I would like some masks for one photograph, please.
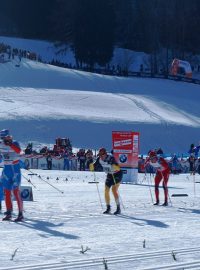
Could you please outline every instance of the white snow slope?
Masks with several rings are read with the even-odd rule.
[[[37,270],[45,269],[52,270],[70,269],[111,270],[133,270],[137,269],[144,270],[150,270],[173,269],[177,270],[190,269],[200,269],[200,234],[199,225],[200,203],[200,185],[193,181],[200,182],[200,176],[176,175],[169,178],[169,190],[170,198],[168,207],[152,206],[151,193],[154,199],[153,180],[149,175],[146,179],[143,174],[139,175],[138,185],[128,185],[124,184],[120,186],[120,196],[123,203],[122,210],[122,215],[118,216],[101,214],[105,206],[103,196],[105,173],[99,173],[83,172],[46,171],[32,170],[38,174],[31,176],[26,172],[22,170],[22,174],[31,181],[37,187],[33,189],[34,202],[24,202],[25,214],[25,220],[19,223],[0,221],[1,235],[0,247],[1,251],[0,262],[0,270],[10,269]],[[172,197],[173,194],[188,194],[188,197]],[[111,195],[112,212],[116,209]],[[163,201],[163,191],[161,188],[160,193],[161,204]],[[22,185],[30,185],[23,177]],[[16,203],[14,201],[14,213],[17,214]],[[98,184],[88,182],[93,181],[95,176]],[[105,269],[104,259],[108,263]],[[44,180],[51,184],[54,188],[42,180]],[[3,202],[3,212],[5,207]]]
[[[56,137],[69,137],[75,147],[96,148],[104,146],[111,150],[111,134],[113,130],[130,130],[139,131],[141,135],[141,153],[145,153],[152,148],[162,147],[165,152],[187,152],[190,143],[199,143],[200,109],[199,103],[200,97],[200,86],[192,84],[161,79],[137,78],[126,78],[111,76],[106,76],[52,66],[23,59],[20,67],[16,67],[17,60],[0,64],[0,128],[9,128],[15,137],[22,142],[35,141],[53,143]]]

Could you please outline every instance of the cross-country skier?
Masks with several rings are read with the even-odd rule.
[[[2,180],[0,177],[0,213],[2,209],[2,201],[4,198],[4,194]],[[3,161],[1,155],[0,156],[0,163],[4,162]]]
[[[0,212],[2,209],[2,201],[4,196],[3,195],[3,186],[1,180],[0,181]]]
[[[162,183],[164,191],[164,201],[163,206],[167,206],[168,204],[168,190],[167,186],[170,173],[170,168],[167,162],[163,157],[159,157],[156,152],[157,151],[152,150],[148,152],[148,157],[145,163],[145,166],[150,165],[156,169],[155,182],[155,193],[156,201],[154,205],[159,205],[160,201],[159,200],[159,185],[161,181],[162,179],[163,181],[163,183]]]
[[[111,213],[110,198],[110,189],[112,186],[112,192],[115,199],[116,204],[117,208],[115,212],[113,213],[116,215],[121,213],[119,197],[118,191],[122,178],[122,174],[123,174],[120,168],[120,167],[114,157],[114,156],[108,154],[105,148],[100,148],[97,160],[92,164],[90,164],[90,170],[99,170],[100,166],[107,174],[105,184],[105,200],[107,207],[106,211],[102,213],[107,214]]]
[[[196,170],[195,165],[196,165],[196,161],[198,158],[199,151],[200,149],[200,145],[196,146],[193,145],[195,144],[191,144],[190,148],[188,152],[190,155],[188,159],[188,161],[190,165],[190,172],[191,176],[192,174],[194,175]]]
[[[23,205],[20,193],[20,189],[19,189],[21,181],[21,175],[19,162],[21,149],[18,142],[14,141],[13,140],[12,136],[9,134],[9,130],[5,129],[0,131],[0,137],[2,141],[1,140],[0,147],[0,151],[3,159],[4,165],[4,167],[2,173],[1,180],[3,185],[5,197],[6,210],[4,220],[10,220],[12,217],[12,209],[13,209],[11,197],[11,193],[12,191],[16,199],[18,207],[18,212],[19,210],[18,217],[14,220],[17,221],[21,221],[23,218]]]

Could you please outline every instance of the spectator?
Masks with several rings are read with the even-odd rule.
[[[86,169],[89,170],[90,164],[93,163],[93,154],[92,150],[88,149],[86,153]]]
[[[198,158],[198,154],[200,149],[200,145],[196,146],[193,145],[195,144],[191,144],[190,148],[188,152],[190,155],[188,161],[190,165],[190,174],[195,174],[195,163]]]
[[[64,165],[63,170],[67,170],[65,169],[70,170],[70,166],[69,155],[68,151],[66,150],[63,155],[64,163]]]
[[[77,154],[78,159],[79,163],[79,170],[81,171],[85,171],[85,164],[86,160],[85,149],[80,149],[78,153]]]
[[[32,153],[32,143],[29,143],[26,148],[25,150],[25,154],[28,155]]]
[[[48,150],[47,146],[44,146],[40,151],[41,154],[48,154]]]
[[[196,159],[195,159],[194,155],[190,155],[189,159],[188,157],[189,167],[189,171],[191,175],[194,175],[195,173],[195,163]]]
[[[71,158],[71,170],[76,170],[74,171],[78,170],[77,163],[77,158],[75,154],[72,154],[70,158]]]
[[[138,160],[138,170],[140,173],[144,173],[145,171],[145,166],[144,168],[145,160],[143,156],[142,154],[141,156]]]
[[[199,175],[200,173],[200,158],[198,158],[197,165],[197,171]]]
[[[52,158],[50,153],[49,153],[46,158],[47,162],[47,169],[50,170],[52,169]]]
[[[162,149],[160,148],[156,151],[158,155],[163,156],[163,154],[164,154]]]
[[[178,158],[176,154],[174,154],[171,160],[172,165],[171,169],[173,174],[174,172],[174,174],[178,173],[178,168],[179,162]]]

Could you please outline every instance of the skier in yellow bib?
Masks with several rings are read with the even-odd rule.
[[[114,157],[114,156],[108,154],[105,148],[100,148],[97,160],[92,164],[90,164],[90,170],[101,171],[105,171],[107,174],[105,184],[105,200],[107,207],[106,211],[102,212],[105,214],[110,214],[111,212],[110,197],[110,189],[112,186],[112,192],[115,199],[116,204],[117,208],[115,212],[113,213],[116,215],[121,213],[120,203],[119,198],[118,190],[121,182],[123,173],[122,172],[119,165],[118,164]]]

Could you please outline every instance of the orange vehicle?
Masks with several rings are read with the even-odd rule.
[[[187,61],[180,60],[178,59],[174,59],[172,62],[170,74],[171,72],[171,75],[178,76],[176,75],[185,77],[189,78],[192,78],[192,69],[190,63]]]

